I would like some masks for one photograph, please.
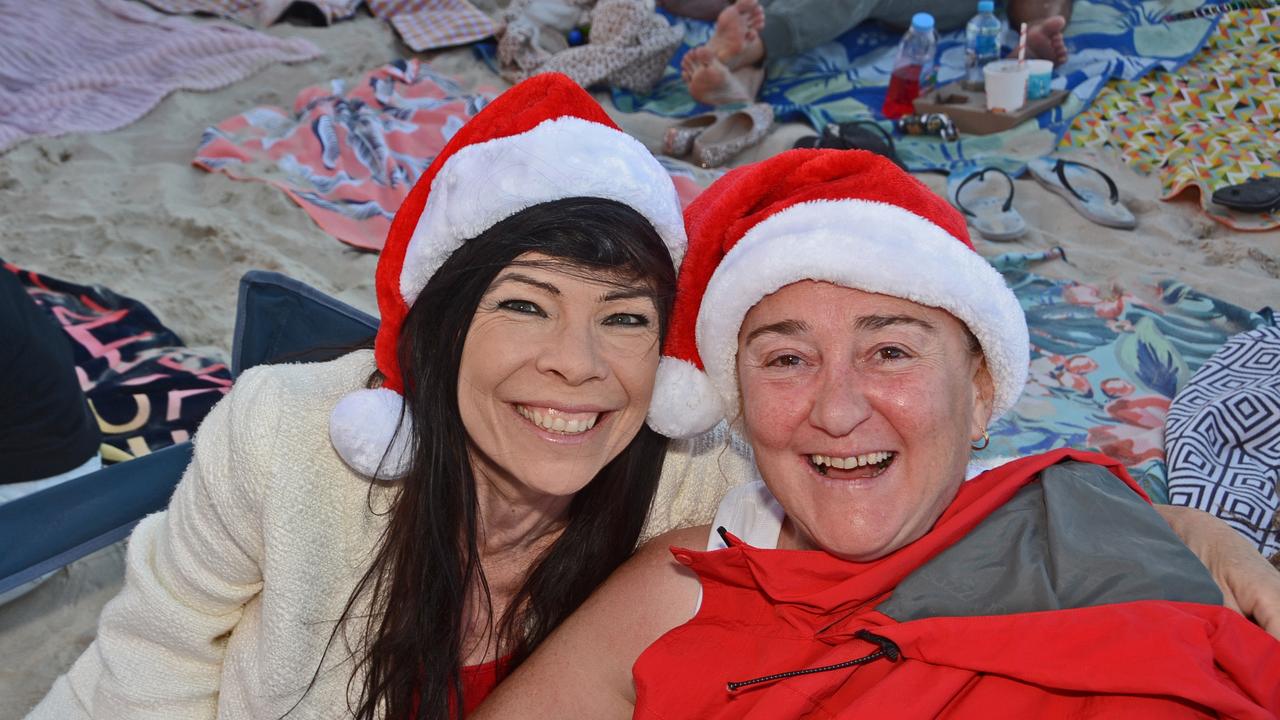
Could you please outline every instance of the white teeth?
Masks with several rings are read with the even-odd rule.
[[[517,411],[524,417],[543,429],[562,434],[579,434],[592,429],[599,419],[599,413],[593,413],[584,417],[567,419],[562,415],[558,415],[556,411],[551,409],[537,410],[520,405],[516,405]]]
[[[822,455],[810,455],[810,461],[816,466],[827,466],[839,469],[852,469],[881,463],[892,457],[893,453],[882,451],[843,458],[838,458]]]

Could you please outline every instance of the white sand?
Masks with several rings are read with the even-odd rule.
[[[169,97],[139,122],[113,133],[31,141],[0,157],[0,258],[33,270],[85,284],[102,284],[145,303],[190,345],[211,347],[229,357],[238,278],[253,268],[278,270],[371,312],[375,310],[373,291],[374,256],[356,252],[326,235],[279,190],[262,183],[236,181],[192,167],[191,160],[202,129],[259,104],[289,107],[298,91],[338,76],[350,80],[391,59],[410,55],[385,23],[363,17],[328,28],[274,27],[272,35],[303,36],[327,49],[324,58],[306,64],[270,68],[230,88],[206,94],[183,92]],[[1199,289],[1251,309],[1280,302],[1280,232],[1237,234],[1201,216],[1192,203],[1156,201],[1158,181],[1138,176],[1110,158],[1095,159],[1115,176],[1140,223],[1137,231],[1117,231],[1094,225],[1073,212],[1065,202],[1030,180],[1018,180],[1016,205],[1034,230],[1020,242],[999,244],[977,240],[982,253],[1044,249],[1061,244],[1072,262],[1051,262],[1035,269],[1042,274],[1134,289],[1154,277],[1177,277]],[[119,588],[122,560],[118,545],[77,563],[34,592],[0,609],[0,720],[21,717],[89,642],[102,604]],[[435,68],[457,76],[466,87],[504,85],[465,48],[431,58]],[[661,117],[612,113],[621,124],[657,152],[665,122]],[[787,147],[808,128],[793,125],[778,128],[766,143],[740,156],[739,163],[764,158]],[[945,177],[933,174],[922,176],[935,190],[944,191]]]

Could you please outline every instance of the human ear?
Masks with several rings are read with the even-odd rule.
[[[984,358],[979,355],[971,376],[973,398],[970,434],[970,439],[975,442],[981,439],[988,428],[991,418],[994,394],[994,382]]]

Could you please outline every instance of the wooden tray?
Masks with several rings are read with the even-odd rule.
[[[985,92],[964,89],[959,81],[941,87],[926,95],[916,98],[913,103],[916,113],[946,113],[953,121],[957,129],[961,132],[977,135],[986,135],[1009,129],[1030,118],[1061,103],[1068,94],[1067,90],[1053,90],[1047,97],[1029,102],[1013,113],[995,112],[986,109]]]

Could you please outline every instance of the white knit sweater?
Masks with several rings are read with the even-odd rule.
[[[366,568],[386,518],[369,510],[385,510],[392,490],[366,481],[350,471],[331,448],[327,431],[330,410],[341,396],[364,385],[373,367],[372,352],[360,351],[324,364],[271,366],[249,370],[206,418],[196,438],[195,456],[166,510],[143,519],[129,538],[125,587],[102,611],[97,638],[28,717],[55,720],[87,718],[180,720],[186,718],[267,719],[280,717],[302,699],[289,718],[350,718],[347,689],[352,667],[341,634],[329,649],[323,667],[305,696],[345,602]],[[753,473],[747,453],[723,431],[694,442],[673,444],[644,536],[649,537],[674,527],[708,522],[725,490]]]

